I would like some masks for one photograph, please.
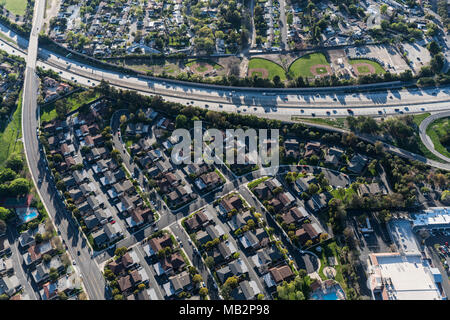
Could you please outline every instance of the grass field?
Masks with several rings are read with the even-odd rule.
[[[0,0],[0,4],[3,4],[5,8],[13,14],[22,16],[25,14],[27,5],[27,0]]]
[[[11,121],[8,122],[6,121],[0,123],[0,164],[4,163],[12,153],[21,153],[23,149],[23,143],[18,140],[22,138],[21,125],[22,101],[22,93],[21,91],[18,106],[12,116]]]
[[[414,115],[413,118],[414,123],[419,127],[421,122],[426,118],[432,114],[428,113],[424,113],[422,114]]]
[[[449,151],[445,146],[441,144],[440,139],[440,138],[450,131],[450,118],[443,118],[437,120],[428,126],[426,133],[431,139],[433,143],[436,150],[437,151],[443,155],[450,158],[450,153]]]
[[[289,69],[289,73],[291,77],[296,78],[300,76],[303,77],[311,77],[315,76],[311,73],[311,67],[319,64],[324,65],[330,65],[326,58],[324,54],[320,53],[313,53],[301,57],[296,60],[290,65]],[[324,67],[323,69],[323,73],[327,73]]]
[[[303,118],[296,116],[292,116],[291,119],[295,121],[314,123],[326,125],[333,127],[342,129],[346,129],[347,127],[345,118]]]
[[[207,71],[208,67],[207,69],[206,65],[210,65],[216,70],[220,70],[224,68],[220,65],[212,61],[208,60],[204,60],[190,59],[185,65],[185,66],[190,67],[195,64],[198,63],[199,65],[196,70],[199,72],[203,72]]]
[[[268,77],[271,81],[277,74],[283,82],[286,78],[285,72],[283,68],[279,65],[274,62],[270,61],[266,59],[258,58],[252,58],[249,62],[248,69],[266,69],[268,72]]]
[[[348,61],[351,65],[363,63],[368,64],[374,67],[377,74],[383,74],[386,72],[380,64],[374,61],[366,59],[352,59]],[[366,66],[358,66],[358,71],[363,74],[368,73],[370,72],[368,67]]]
[[[86,91],[74,93],[68,97],[63,99],[64,102],[70,105],[70,111],[74,111],[84,104],[89,103],[95,100],[100,97],[100,93],[97,93],[91,90]],[[56,118],[57,116],[55,108],[55,102],[40,108],[41,122],[50,121]]]

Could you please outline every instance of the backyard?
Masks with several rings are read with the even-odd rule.
[[[333,267],[336,271],[336,275],[334,279],[346,290],[347,286],[346,282],[342,273],[342,267],[339,263],[339,253],[340,249],[337,244],[333,241],[326,244],[321,244],[322,251],[318,254],[320,259],[320,264],[319,275],[323,281],[328,278],[324,273],[324,268],[328,266]]]
[[[82,92],[77,92],[72,94],[68,97],[61,100],[62,101],[70,106],[70,112],[74,111],[80,107],[84,104],[89,103],[99,98],[101,94],[93,90],[89,90]],[[51,121],[57,117],[55,106],[56,100],[55,102],[45,105],[40,108],[40,114],[42,122],[47,121]]]

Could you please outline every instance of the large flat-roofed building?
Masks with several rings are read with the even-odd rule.
[[[429,229],[446,229],[450,228],[450,207],[434,207],[423,211],[421,213],[415,214],[413,222],[413,228],[415,231],[422,228]]]
[[[438,269],[431,267],[427,260],[422,259],[422,255],[411,253],[406,254],[394,253],[379,253],[375,254],[370,254],[368,259],[369,285],[372,292],[373,299],[378,300],[445,300],[447,299],[441,285],[442,281],[442,277]]]

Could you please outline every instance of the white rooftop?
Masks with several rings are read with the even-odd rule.
[[[421,255],[409,254],[404,256],[400,255],[377,255],[378,266],[376,269],[380,270],[381,277],[385,280],[390,279],[386,288],[390,300],[442,300],[442,297],[436,284],[430,267],[428,263],[422,260]]]
[[[401,219],[396,219],[391,221],[390,226],[391,234],[397,246],[399,251],[405,253],[413,253],[417,254],[421,252],[420,251],[416,239],[412,230],[411,222],[407,220]]]

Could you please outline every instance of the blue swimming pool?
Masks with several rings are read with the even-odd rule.
[[[27,213],[24,217],[24,221],[27,222],[34,219],[38,217],[38,212],[36,211],[31,211]]]
[[[28,208],[26,209],[18,209],[17,212],[19,217],[22,222],[22,223],[26,223],[32,220],[37,218],[39,215],[39,213],[37,209],[33,208]]]
[[[320,297],[316,294],[313,294],[312,297],[315,300],[338,300],[337,292],[335,291],[325,294],[321,294]]]
[[[328,294],[323,295],[323,300],[338,300],[337,293],[335,292],[329,292],[331,293],[326,293]]]

